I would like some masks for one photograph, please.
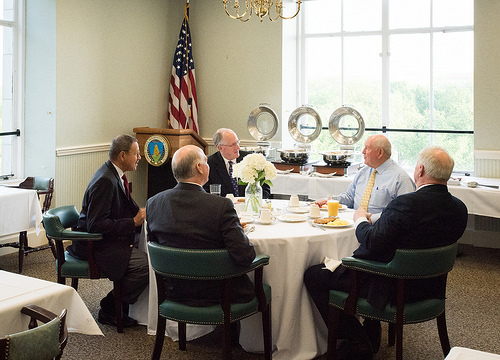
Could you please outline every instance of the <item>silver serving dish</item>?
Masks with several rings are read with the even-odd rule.
[[[335,141],[342,145],[351,145],[355,143],[360,140],[364,133],[365,127],[364,121],[362,117],[359,112],[354,109],[350,107],[345,106],[337,109],[332,114],[329,120],[329,130],[331,135]],[[354,117],[357,122],[357,127],[345,129],[340,127],[340,123],[343,117],[348,116]],[[348,136],[343,132],[352,132],[356,131],[353,135]]]
[[[280,154],[280,158],[285,162],[295,164],[299,164],[301,165],[307,163],[309,159],[310,151],[303,149],[279,149],[278,151]]]
[[[242,151],[244,151],[248,153],[258,153],[262,154],[267,157],[269,154],[270,148],[267,148],[259,146],[254,146],[256,147],[243,147],[239,149]]]
[[[324,162],[330,165],[333,165],[341,163],[350,162],[352,154],[352,151],[344,150],[333,150],[331,151],[321,152],[321,156],[322,154]]]
[[[313,108],[306,106],[301,106],[292,112],[289,118],[288,125],[288,129],[290,134],[293,139],[300,143],[309,143],[318,138],[321,133],[322,128],[322,124],[321,119],[319,115]],[[314,120],[314,129],[312,132],[301,129],[301,123],[300,119],[304,116],[311,116]]]

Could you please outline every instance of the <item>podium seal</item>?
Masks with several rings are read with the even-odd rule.
[[[148,163],[154,166],[158,167],[164,164],[169,157],[171,149],[170,144],[167,138],[161,135],[152,135],[146,140],[144,147],[144,155]]]

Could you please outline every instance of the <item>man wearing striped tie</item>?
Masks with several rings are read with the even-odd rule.
[[[238,179],[232,176],[232,170],[234,165],[242,160],[249,152],[240,150],[240,141],[233,130],[225,128],[221,128],[216,131],[213,137],[214,144],[219,151],[208,157],[208,163],[210,167],[210,173],[208,182],[204,186],[205,191],[209,192],[210,184],[221,184],[221,197],[231,193],[236,197],[245,195],[245,185],[238,185]],[[263,193],[263,198],[270,198],[270,187],[266,184],[262,185]]]
[[[339,202],[350,208],[357,209],[361,207],[365,209],[369,214],[369,218],[373,223],[379,218],[380,214],[389,202],[400,195],[415,191],[415,184],[406,171],[401,168],[396,162],[391,159],[391,144],[385,136],[380,134],[371,136],[366,140],[364,148],[362,152],[366,166],[356,174],[353,181],[349,186],[346,192],[339,195]]]

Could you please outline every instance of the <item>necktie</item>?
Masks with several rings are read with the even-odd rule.
[[[125,191],[127,198],[130,198],[129,184],[127,178],[125,174],[123,174],[122,178],[123,180]]]
[[[229,161],[229,174],[231,181],[233,189],[233,195],[237,197],[239,196],[239,192],[237,179],[232,176],[233,170],[233,162],[231,161]]]
[[[360,207],[364,209],[366,211],[368,211],[368,205],[371,195],[372,190],[374,185],[375,177],[377,171],[375,170],[374,170],[371,175],[368,182],[360,203]]]

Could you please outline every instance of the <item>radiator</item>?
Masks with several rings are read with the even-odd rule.
[[[474,153],[475,164],[474,167],[475,176],[479,177],[496,178],[500,178],[500,151],[475,150]]]

